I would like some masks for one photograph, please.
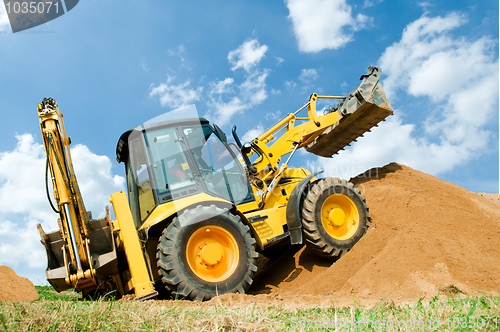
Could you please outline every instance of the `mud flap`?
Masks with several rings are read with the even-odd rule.
[[[320,171],[312,174],[306,177],[299,182],[294,188],[292,192],[289,197],[286,212],[286,218],[288,229],[289,234],[290,232],[290,240],[291,244],[303,244],[302,232],[301,211],[301,199],[304,193],[304,190],[311,180],[315,176],[322,173],[324,171]]]

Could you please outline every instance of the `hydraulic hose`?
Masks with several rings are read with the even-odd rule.
[[[46,160],[45,179],[46,190],[47,198],[49,202],[51,207],[55,213],[59,214],[61,211],[56,209],[53,204],[51,200],[51,199],[48,186],[48,177],[49,161],[49,157],[47,154]]]

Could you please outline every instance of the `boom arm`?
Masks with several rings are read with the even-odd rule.
[[[69,280],[65,282],[75,285],[79,279],[88,279],[92,283],[92,279],[95,273],[90,255],[88,232],[86,224],[90,218],[85,208],[76,178],[71,159],[69,146],[71,142],[65,131],[62,115],[55,100],[45,98],[38,106],[38,115],[47,158],[47,166],[50,171],[59,219],[62,236],[67,248],[63,248],[63,255]]]
[[[57,208],[53,207],[59,215],[59,231],[45,233],[39,224],[39,231],[48,256],[47,279],[59,291],[72,287],[87,294],[98,289],[109,291],[117,290],[120,296],[133,289],[137,299],[146,299],[157,295],[148,270],[138,234],[133,221],[125,191],[110,194],[117,220],[112,221],[107,206],[105,217],[96,220],[91,218],[91,214],[86,211],[72,164],[69,146],[71,142],[65,131],[62,115],[54,99],[45,99],[38,106],[38,115],[47,158],[47,167],[50,171]],[[124,252],[128,266],[119,268],[118,254]]]
[[[251,142],[253,148],[259,152],[264,158],[252,165],[257,168],[257,174],[269,166],[272,170],[276,171],[281,160],[281,157],[291,152],[295,149],[302,148],[313,142],[326,129],[339,121],[341,117],[337,112],[331,113],[318,117],[316,113],[316,102],[318,98],[335,99],[343,99],[346,97],[320,96],[314,93],[311,96],[307,104],[294,113],[289,114],[276,124]],[[308,117],[297,117],[297,114],[307,107]],[[270,146],[266,145],[273,140],[282,130],[287,130]],[[295,127],[295,121],[306,121],[299,125]]]

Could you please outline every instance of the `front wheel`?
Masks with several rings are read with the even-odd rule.
[[[303,204],[302,215],[303,230],[307,245],[313,249],[319,255],[328,258],[337,259],[352,248],[366,232],[370,223],[370,216],[365,198],[358,189],[354,187],[352,183],[336,178],[321,179],[314,183],[308,192]]]
[[[175,217],[172,222],[163,232],[159,240],[157,254],[157,261],[158,271],[167,290],[177,297],[200,301],[208,300],[217,295],[236,292],[243,293],[247,290],[253,281],[253,276],[257,270],[256,263],[257,253],[255,249],[255,240],[251,237],[249,227],[242,223],[240,217],[213,205],[209,207],[201,205],[193,209],[184,211],[179,217]]]

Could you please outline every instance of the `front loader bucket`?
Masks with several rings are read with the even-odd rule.
[[[341,117],[340,121],[329,127],[310,144],[306,148],[307,151],[322,157],[331,157],[361,136],[382,121],[388,116],[393,114],[390,103],[385,94],[379,79],[382,72],[380,68],[370,66],[368,75],[362,75],[362,83],[354,90],[340,103],[328,112],[338,112]]]

